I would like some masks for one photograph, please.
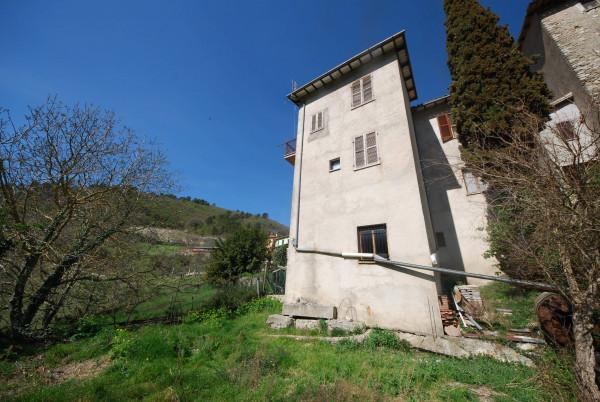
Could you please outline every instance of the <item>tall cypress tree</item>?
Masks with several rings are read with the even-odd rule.
[[[450,91],[450,102],[453,120],[457,127],[461,144],[466,148],[480,147],[486,149],[501,147],[503,142],[510,139],[511,133],[516,123],[515,119],[516,111],[523,109],[540,117],[540,121],[546,120],[549,110],[548,101],[551,93],[546,86],[541,75],[530,70],[531,61],[520,52],[506,26],[498,26],[499,18],[490,10],[481,6],[477,0],[445,0],[448,64],[452,80]]]

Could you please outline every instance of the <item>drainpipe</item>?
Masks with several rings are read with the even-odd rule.
[[[392,265],[403,268],[420,269],[435,272],[463,276],[495,281],[507,283],[515,285],[530,287],[546,291],[557,291],[556,287],[545,283],[514,279],[475,273],[469,273],[441,267],[435,267],[403,262],[390,260],[375,254],[369,253],[337,252],[309,249],[301,249],[297,248],[297,252],[326,255],[348,259],[359,259],[370,260],[383,265]]]
[[[302,122],[301,129],[300,148],[299,163],[298,167],[299,171],[298,182],[298,187],[296,209],[296,232],[295,237],[292,244],[294,248],[298,249],[299,240],[300,212],[302,180],[302,163],[304,143],[303,142],[304,138],[305,122],[305,110],[307,104],[303,103],[302,108]]]

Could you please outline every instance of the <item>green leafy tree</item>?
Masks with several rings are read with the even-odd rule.
[[[276,247],[275,247],[272,253],[272,261],[275,266],[280,266],[284,267],[287,266],[287,255],[288,245],[284,245]]]
[[[236,230],[225,240],[217,240],[217,248],[212,254],[206,269],[206,277],[209,282],[218,286],[224,286],[236,283],[241,274],[256,272],[260,270],[261,264],[268,258],[267,241],[267,234],[258,228],[249,226],[241,226]]]
[[[542,124],[548,114],[549,110],[548,100],[551,95],[541,75],[530,70],[531,60],[525,57],[518,49],[507,27],[498,25],[499,18],[492,11],[481,6],[477,0],[445,0],[448,64],[451,73],[450,102],[453,121],[456,125],[460,143],[466,148],[479,147],[485,149],[501,147],[509,142],[515,125],[515,111],[524,110],[539,116]]]

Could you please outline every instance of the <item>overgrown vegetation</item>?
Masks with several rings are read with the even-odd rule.
[[[206,268],[206,277],[209,282],[217,286],[230,286],[236,284],[241,275],[245,273],[253,273],[258,271],[266,260],[268,256],[267,243],[267,234],[260,229],[255,227],[242,226],[231,234],[227,239],[218,241],[216,250],[212,253]]]
[[[214,311],[180,325],[170,326],[155,325],[134,329],[105,329],[91,337],[37,351],[13,361],[3,361],[0,371],[0,398],[9,401],[51,400],[56,401],[89,400],[207,400],[225,401],[236,400],[347,401],[405,400],[420,401],[443,400],[476,400],[479,392],[485,391],[497,400],[542,401],[573,401],[572,379],[567,369],[553,366],[551,371],[542,369],[556,358],[551,351],[539,358],[537,369],[503,363],[487,358],[463,360],[409,350],[388,331],[377,331],[363,344],[346,343],[335,345],[317,342],[300,343],[293,340],[268,337],[269,332],[264,323],[268,314],[280,311],[281,305],[275,300],[264,298],[247,303],[232,312]],[[69,381],[57,380],[54,374],[69,366],[102,360],[110,357],[108,367],[95,376],[83,379],[73,376]]]
[[[463,159],[468,169],[489,184],[486,196],[489,208],[488,231],[491,243],[490,254],[497,258],[506,273],[521,278],[539,278],[553,286],[572,306],[573,337],[576,360],[575,371],[582,398],[591,401],[600,400],[600,391],[595,372],[596,361],[593,335],[595,315],[600,309],[600,187],[599,149],[600,134],[587,124],[585,117],[561,116],[561,123],[548,122],[548,99],[550,94],[541,77],[529,70],[530,62],[517,49],[506,27],[498,26],[498,17],[481,6],[477,0],[445,0],[448,58],[452,81],[450,97],[453,119],[457,126]]]

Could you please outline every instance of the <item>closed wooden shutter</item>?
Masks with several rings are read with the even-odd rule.
[[[373,132],[366,135],[366,148],[367,160],[367,164],[372,164],[378,162],[378,155],[377,148],[376,133]]]
[[[355,161],[355,168],[360,168],[364,166],[365,166],[365,152],[363,139],[363,135],[355,137],[354,141]]]
[[[323,127],[323,114],[324,113],[320,112],[317,115],[317,129],[322,129]]]
[[[360,80],[358,80],[353,83],[351,87],[352,95],[352,107],[360,106],[361,102],[361,85]]]
[[[314,113],[312,116],[311,128],[311,132],[314,132],[316,129],[316,116]]]
[[[369,101],[372,100],[372,94],[373,96],[372,87],[371,76],[369,75],[362,79],[362,91],[363,97],[362,102],[364,103]]]
[[[448,114],[444,114],[437,117],[437,120],[441,136],[442,142],[446,142],[454,138],[451,122]]]

